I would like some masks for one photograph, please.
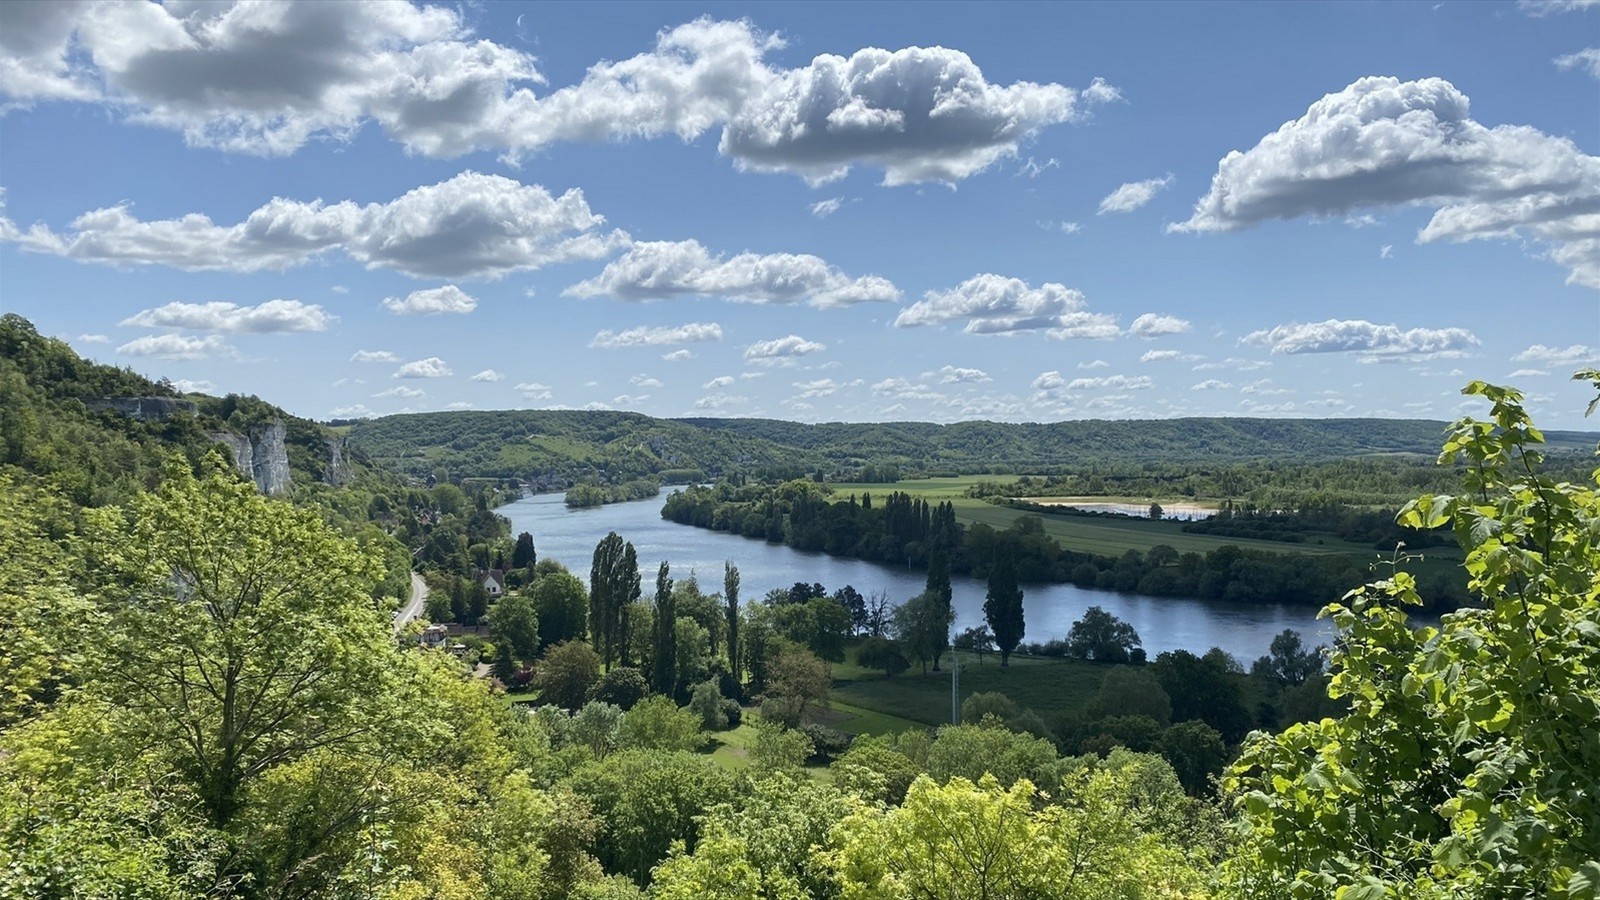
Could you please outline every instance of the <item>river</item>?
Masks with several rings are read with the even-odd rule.
[[[781,545],[669,522],[659,515],[665,497],[574,510],[566,508],[562,494],[535,494],[496,509],[510,520],[512,535],[527,532],[533,535],[539,558],[559,560],[586,582],[594,546],[611,530],[636,546],[646,596],[650,594],[657,565],[665,559],[675,579],[697,575],[705,593],[721,592],[724,560],[731,561],[741,570],[741,598],[753,603],[773,588],[786,588],[798,581],[823,584],[830,592],[848,584],[866,596],[883,589],[896,604],[923,591],[926,573],[801,551]],[[1062,584],[1024,585],[1025,642],[1062,638],[1088,607],[1097,605],[1134,626],[1151,658],[1163,650],[1185,649],[1200,653],[1217,645],[1245,664],[1266,653],[1273,637],[1287,627],[1299,630],[1309,643],[1327,642],[1333,633],[1329,623],[1315,619],[1316,608],[1233,604],[1099,591]],[[953,583],[957,630],[983,624],[984,581],[959,577]]]

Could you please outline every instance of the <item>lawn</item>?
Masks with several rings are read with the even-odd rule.
[[[1001,668],[996,654],[987,654],[981,665],[970,653],[963,653],[960,675],[960,700],[964,700],[976,692],[1001,692],[1024,708],[1032,709],[1049,723],[1053,717],[1082,709],[1097,692],[1111,666],[1082,661],[1013,656],[1009,670]],[[881,672],[865,670],[854,663],[855,646],[847,650],[847,662],[835,665],[834,703],[926,727],[949,723],[951,714],[951,690],[948,653],[942,671],[923,675],[917,667],[888,679]],[[863,728],[863,733],[882,733]]]

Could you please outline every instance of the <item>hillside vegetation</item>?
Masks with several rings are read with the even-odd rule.
[[[386,466],[413,475],[512,477],[546,481],[554,488],[602,475],[613,483],[650,475],[678,481],[716,477],[736,470],[779,477],[821,472],[828,477],[855,477],[868,467],[897,467],[905,474],[1048,473],[1069,465],[1329,459],[1378,454],[1433,456],[1447,423],[1432,420],[1195,418],[1162,420],[1086,420],[1041,424],[968,422],[945,425],[912,422],[807,424],[765,419],[661,419],[626,411],[510,410],[405,414],[355,422],[348,431],[352,445]],[[1593,436],[1559,433],[1547,435],[1551,448],[1593,448]]]

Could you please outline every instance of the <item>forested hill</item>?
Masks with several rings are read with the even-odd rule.
[[[944,425],[911,422],[804,424],[770,419],[658,418],[623,412],[521,410],[407,414],[356,422],[350,430],[350,442],[378,462],[417,476],[441,470],[451,476],[542,478],[553,487],[601,473],[611,480],[665,474],[682,480],[719,475],[733,470],[856,475],[867,465],[894,465],[909,473],[1047,472],[1059,467],[1118,463],[1224,461],[1259,459],[1322,459],[1393,453],[1436,454],[1446,423],[1431,420],[1204,418],[1157,420],[1086,420],[1041,424],[1012,424],[978,421]],[[1553,446],[1593,449],[1595,435],[1547,434]]]
[[[82,359],[65,342],[39,334],[30,322],[16,315],[0,316],[0,472],[15,472],[47,482],[77,505],[96,506],[122,502],[157,483],[164,462],[175,451],[193,460],[223,444],[244,469],[252,468],[247,453],[256,458],[252,478],[278,494],[294,486],[349,480],[367,467],[346,453],[343,439],[328,427],[292,415],[252,396],[184,394],[165,381],[153,381],[131,370]]]

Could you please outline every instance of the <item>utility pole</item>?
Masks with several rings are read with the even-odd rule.
[[[959,658],[957,649],[952,645],[951,650],[951,667],[952,689],[951,699],[952,707],[951,721],[952,725],[959,725]]]

